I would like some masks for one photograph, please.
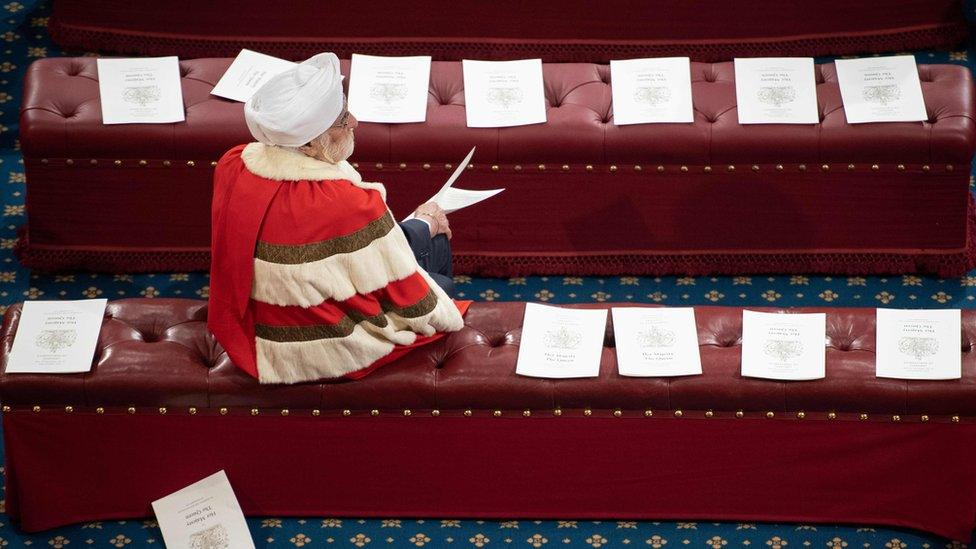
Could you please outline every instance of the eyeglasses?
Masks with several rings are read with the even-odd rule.
[[[331,128],[337,128],[344,129],[348,127],[349,121],[348,121],[350,114],[349,110],[345,110],[344,112],[337,121]]]

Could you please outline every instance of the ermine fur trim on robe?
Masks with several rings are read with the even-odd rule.
[[[348,180],[355,186],[365,189],[379,191],[385,202],[386,196],[385,187],[380,183],[363,182],[361,176],[346,160],[334,164],[314,159],[293,148],[271,146],[256,142],[246,145],[240,155],[246,168],[252,173],[260,177],[278,181],[321,180]]]
[[[394,227],[388,234],[353,252],[333,255],[322,260],[298,264],[273,263],[258,259],[254,259],[254,274],[251,298],[274,305],[308,307],[317,305],[328,299],[343,301],[358,293],[367,294],[384,287],[391,282],[408,277],[420,269],[405,237],[399,227]]]
[[[356,324],[350,336],[342,338],[327,338],[313,341],[293,342],[276,342],[256,337],[256,354],[259,379],[261,384],[276,383],[290,384],[328,378],[336,378],[369,365],[392,352],[395,344],[410,345],[417,339],[414,332],[396,332],[390,328],[381,329],[367,323]],[[371,333],[371,328],[390,333],[382,335]]]

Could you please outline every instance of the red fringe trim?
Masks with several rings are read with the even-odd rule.
[[[77,28],[52,18],[48,29],[54,41],[63,48],[78,48],[88,51],[104,51],[150,55],[179,55],[184,58],[233,57],[244,47],[285,58],[299,60],[323,51],[333,51],[341,58],[348,58],[354,53],[394,56],[405,55],[431,55],[435,60],[486,59],[542,58],[543,62],[607,62],[611,59],[682,55],[703,62],[727,61],[737,56],[809,56],[842,55],[926,49],[949,49],[963,42],[969,34],[965,22],[946,24],[921,29],[882,31],[872,34],[793,38],[744,40],[714,43],[669,43],[662,41],[639,43],[547,43],[516,41],[411,40],[367,40],[329,41],[310,38],[300,39],[210,38],[198,36],[149,36],[132,31]]]
[[[473,276],[504,277],[539,275],[611,276],[616,275],[644,275],[655,276],[678,275],[798,274],[872,275],[917,273],[932,274],[945,278],[960,277],[976,266],[976,200],[970,195],[966,250],[932,254],[890,253],[865,251],[861,253],[773,253],[631,254],[572,256],[506,256],[502,255],[454,254],[454,272]],[[210,252],[105,251],[63,249],[59,250],[31,248],[26,226],[19,230],[15,254],[24,266],[36,272],[86,271],[115,273],[208,271],[210,267]]]

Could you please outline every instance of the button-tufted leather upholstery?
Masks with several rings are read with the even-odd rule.
[[[468,188],[508,187],[506,194],[452,216],[457,272],[508,275],[535,273],[603,274],[804,271],[863,273],[927,270],[946,276],[962,273],[971,263],[968,217],[968,168],[976,143],[973,78],[963,66],[920,65],[928,122],[847,125],[833,64],[816,66],[820,125],[739,125],[732,63],[692,64],[695,123],[614,126],[608,66],[591,64],[544,64],[547,124],[498,129],[465,127],[462,67],[456,62],[433,63],[425,124],[360,124],[353,159],[367,180],[386,182],[393,211],[402,216],[432,194],[472,145],[479,149],[460,184]],[[242,116],[243,105],[208,95],[231,60],[203,59],[180,62],[186,122],[160,125],[102,125],[94,58],[52,58],[35,61],[28,70],[21,119],[21,136],[27,174],[29,225],[22,257],[34,269],[88,268],[102,270],[204,269],[208,266],[210,182],[213,162],[228,148],[251,139]],[[598,227],[587,222],[595,217],[605,220]],[[772,206],[756,216],[757,204]],[[545,219],[536,213],[545,204]]]
[[[128,299],[109,302],[96,353],[95,366],[90,374],[48,376],[24,374],[0,374],[0,400],[15,409],[73,406],[78,410],[100,407],[133,407],[152,414],[157,407],[240,408],[274,408],[367,411],[432,410],[453,414],[465,409],[507,411],[569,409],[621,410],[630,416],[651,409],[657,413],[714,411],[726,415],[739,410],[751,414],[806,412],[811,417],[829,412],[880,414],[885,421],[892,415],[941,417],[976,416],[976,359],[971,348],[976,337],[976,312],[963,311],[963,379],[955,381],[907,381],[875,378],[874,370],[875,344],[874,309],[796,309],[827,312],[827,377],[822,380],[790,383],[740,377],[741,307],[697,307],[696,314],[704,375],[673,378],[628,378],[617,375],[612,326],[608,323],[600,377],[592,379],[551,380],[522,377],[515,374],[524,303],[474,303],[460,331],[358,381],[263,387],[235,367],[205,328],[206,302],[180,299]],[[2,333],[4,365],[20,318],[20,304],[7,311]]]
[[[22,528],[33,531],[69,523],[150,515],[149,502],[222,468],[227,471],[246,514],[257,516],[368,516],[755,520],[898,525],[923,529],[961,540],[970,536],[976,514],[976,474],[970,450],[976,446],[976,364],[971,347],[976,334],[976,312],[963,313],[963,379],[955,381],[901,381],[874,378],[874,311],[870,309],[808,309],[827,312],[827,379],[790,383],[740,377],[741,308],[702,307],[695,309],[704,375],[673,378],[624,378],[616,374],[611,326],[607,328],[599,378],[554,380],[515,376],[523,303],[474,303],[463,329],[357,381],[262,387],[234,366],[205,330],[206,303],[166,298],[110,301],[91,373],[53,376],[0,373],[7,483],[6,510]],[[22,310],[17,304],[8,310],[0,335],[4,367]]]
[[[364,162],[457,162],[472,144],[479,147],[477,162],[662,163],[697,165],[732,163],[846,162],[854,161],[922,163],[968,162],[976,145],[972,78],[965,67],[952,65],[920,65],[919,69],[929,120],[923,123],[846,125],[834,64],[815,66],[821,125],[775,125],[745,126],[737,123],[733,63],[692,63],[695,123],[613,126],[609,66],[589,64],[547,64],[543,65],[548,124],[499,129],[465,128],[463,83],[460,63],[435,61],[432,67],[426,124],[363,124],[358,128],[355,159]],[[243,119],[243,105],[210,95],[210,91],[230,64],[230,58],[180,61],[186,121],[179,124],[102,126],[95,58],[52,58],[35,61],[29,68],[22,111],[22,147],[29,158],[216,159],[233,145],[252,140]],[[342,71],[348,75],[348,60],[342,60]]]

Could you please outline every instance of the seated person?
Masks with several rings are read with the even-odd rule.
[[[461,328],[463,304],[455,304],[448,295],[452,290],[449,238],[451,234],[445,213],[434,203],[424,204],[415,213],[415,219],[398,226],[386,204],[383,184],[365,182],[346,160],[352,152],[357,121],[345,108],[338,58],[332,53],[322,53],[268,80],[245,105],[246,124],[257,142],[235,147],[222,156],[215,170],[212,209],[212,255],[208,326],[235,364],[263,383],[292,383],[338,377],[360,377],[414,347]]]

